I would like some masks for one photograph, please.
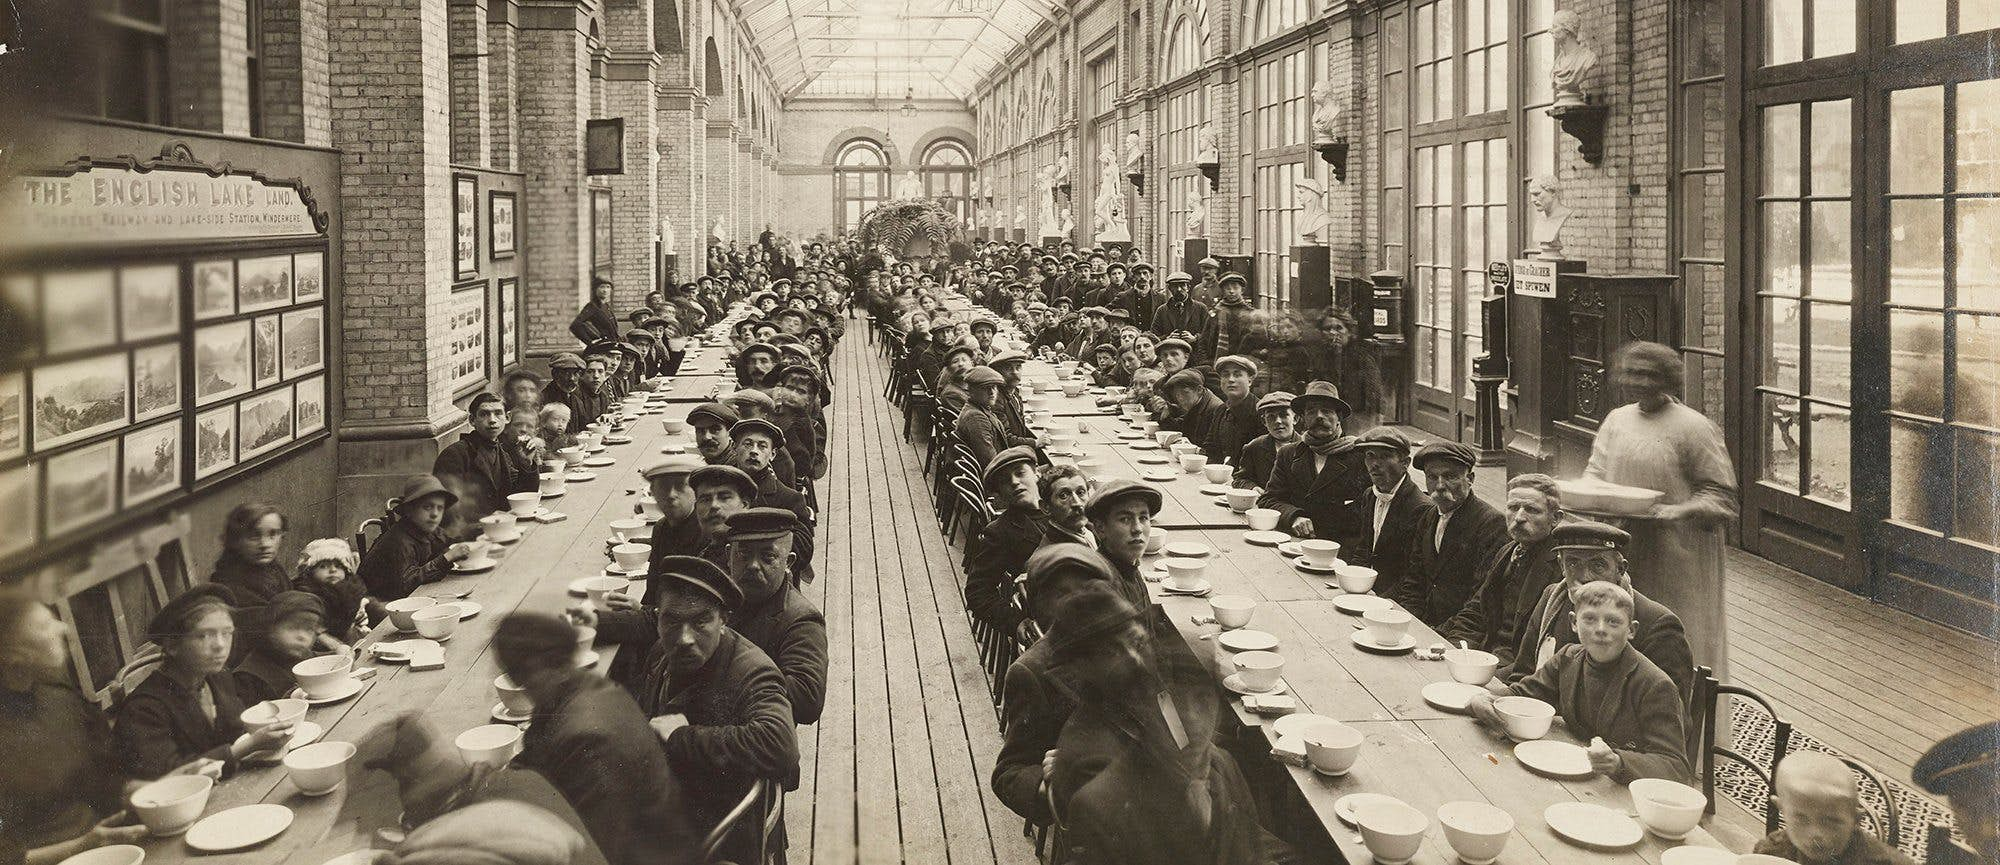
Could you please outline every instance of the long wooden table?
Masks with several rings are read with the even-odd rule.
[[[637,470],[673,442],[692,448],[692,431],[667,435],[662,419],[684,416],[685,410],[669,407],[634,420],[625,431],[634,441],[606,448],[616,465],[594,469],[595,480],[568,483],[565,496],[543,502],[549,509],[567,515],[567,520],[546,524],[522,521],[523,539],[502,549],[499,564],[490,572],[452,577],[420,588],[419,593],[444,597],[469,588],[482,610],[476,617],[462,621],[446,643],[444,669],[412,672],[406,665],[368,661],[367,648],[394,629],[385,625],[359,644],[356,667],[373,667],[377,674],[355,698],[310,709],[305,718],[326,728],[321,741],[359,741],[380,724],[405,713],[418,713],[447,739],[467,729],[494,722],[489,715],[498,701],[492,682],[501,673],[487,649],[499,620],[513,611],[559,613],[577,600],[566,593],[571,580],[603,574],[611,522],[634,515],[637,501],[633,491],[645,485]],[[316,865],[353,850],[371,847],[375,830],[399,825],[401,808],[396,785],[388,773],[372,770],[324,797],[304,797],[288,779],[282,766],[250,766],[217,786],[203,815],[258,802],[283,804],[294,810],[295,822],[275,839],[244,851],[214,855],[196,854],[179,836],[146,840],[147,861],[258,865],[283,862]],[[607,669],[617,647],[599,646],[598,672]],[[715,345],[699,351],[710,367],[719,362],[723,349]],[[689,386],[677,377],[676,389]]]

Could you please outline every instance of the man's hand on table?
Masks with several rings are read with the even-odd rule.
[[[1298,517],[1293,521],[1290,534],[1298,538],[1314,538],[1314,524],[1310,518]]]
[[[1467,700],[1467,711],[1474,718],[1488,724],[1498,725],[1502,723],[1494,704],[1495,698],[1493,693],[1475,693]]]
[[[595,627],[598,623],[598,613],[594,607],[586,603],[570,606],[565,611],[565,617],[574,627]],[[610,596],[606,596],[608,601]]]

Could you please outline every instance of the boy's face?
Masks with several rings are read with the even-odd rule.
[[[1294,424],[1291,410],[1287,408],[1272,408],[1260,413],[1259,417],[1266,432],[1276,439],[1288,440],[1293,436]]]
[[[1624,611],[1611,604],[1599,603],[1580,608],[1572,614],[1579,641],[1590,658],[1600,663],[1608,662],[1618,657],[1635,634],[1635,625]]]
[[[447,509],[445,497],[439,495],[430,495],[417,502],[405,506],[405,515],[419,531],[426,533],[436,531],[441,523]]]
[[[339,564],[334,562],[323,562],[314,566],[310,572],[311,579],[320,584],[330,586],[342,582],[347,576],[345,569]]]
[[[1786,790],[1781,788],[1779,795],[1780,805],[1785,818],[1784,830],[1798,850],[1809,860],[1824,862],[1843,852],[1850,842],[1858,821],[1856,804],[1847,798],[1820,791]]]
[[[1221,374],[1220,380],[1225,396],[1231,399],[1240,399],[1249,394],[1252,379],[1249,372],[1238,367],[1233,366]]]
[[[269,638],[273,647],[282,656],[296,660],[303,660],[311,656],[314,642],[321,629],[318,617],[308,613],[289,616],[272,627]]]

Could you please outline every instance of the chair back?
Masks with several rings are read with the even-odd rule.
[[[702,843],[702,861],[708,865],[723,865],[722,848],[732,834],[747,827],[756,831],[755,861],[736,865],[764,865],[770,860],[772,839],[777,827],[782,825],[781,793],[774,807],[772,792],[776,787],[769,779],[758,779],[746,794],[707,835]]]
[[[1880,774],[1869,766],[1851,757],[1839,757],[1857,776],[1858,789],[1865,794],[1871,787],[1875,794],[1872,798],[1866,795],[1861,797],[1868,820],[1874,823],[1873,833],[1893,848],[1901,847],[1900,810],[1895,793]]]
[[[1702,791],[1708,799],[1707,811],[1714,814],[1716,772],[1719,761],[1730,761],[1742,766],[1763,784],[1767,794],[1764,811],[1766,833],[1779,829],[1779,813],[1774,801],[1776,764],[1789,750],[1793,725],[1780,716],[1774,704],[1762,695],[1742,686],[1719,683],[1711,668],[1704,666],[1696,668],[1689,754]],[[1717,746],[1717,730],[1730,727],[1728,719],[1719,717],[1726,697],[1738,697],[1755,704],[1770,717],[1772,735],[1768,754],[1746,754],[1728,745]]]
[[[104,693],[104,707],[109,711],[115,711],[127,696],[164,663],[164,654],[156,644],[148,642],[137,649],[134,658],[118,670]]]
[[[1925,865],[1976,865],[1980,860],[1977,852],[1956,840],[1949,825],[1937,822],[1932,822],[1926,826],[1926,844],[1924,861]]]

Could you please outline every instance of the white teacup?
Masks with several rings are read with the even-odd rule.
[[[648,521],[657,520],[663,516],[663,512],[657,500],[652,495],[642,495],[638,502],[641,514]]]
[[[1147,555],[1156,554],[1163,548],[1167,538],[1167,533],[1163,528],[1153,527],[1149,530],[1145,551]]]
[[[1500,857],[1516,824],[1512,816],[1502,809],[1486,802],[1460,801],[1443,804],[1437,811],[1438,822],[1443,826],[1448,843],[1466,865],[1489,865]]]
[[[1197,591],[1201,586],[1201,580],[1207,565],[1206,559],[1169,557],[1164,560],[1164,566],[1167,573],[1166,586],[1178,591]]]
[[[1275,652],[1263,651],[1246,651],[1233,654],[1232,661],[1244,687],[1250,690],[1262,692],[1274,689],[1281,677],[1284,664],[1284,658]]]
[[[1337,776],[1345,775],[1358,759],[1364,738],[1360,731],[1348,725],[1333,721],[1312,725],[1302,735],[1308,758],[1314,769],[1325,774]]]
[[[647,544],[628,542],[615,545],[611,551],[613,557],[620,569],[630,573],[644,568],[651,553],[651,546]]]
[[[1166,447],[1175,443],[1179,438],[1181,434],[1178,432],[1170,430],[1158,430],[1151,434],[1160,447]]]
[[[1473,685],[1484,685],[1492,678],[1497,668],[1498,659],[1496,655],[1477,649],[1456,649],[1448,649],[1444,654],[1444,660],[1453,679],[1458,682]]]
[[[1146,421],[1139,424],[1141,432],[1149,436],[1154,436],[1159,430],[1161,425],[1156,421]]]
[[[1257,531],[1268,531],[1275,530],[1281,513],[1277,509],[1263,508],[1251,508],[1245,512],[1250,528]]]
[[[414,612],[436,605],[437,601],[434,597],[414,595],[388,602],[385,607],[390,616],[390,620],[398,630],[408,632],[416,629],[413,617]]]
[[[1363,615],[1368,638],[1378,646],[1399,646],[1407,636],[1413,617],[1410,613],[1400,609],[1367,610]]]
[[[589,578],[579,581],[580,586],[584,591],[589,602],[594,608],[600,609],[604,608],[607,596],[614,591],[618,591],[626,587],[627,581],[618,577],[599,576]]]
[[[297,699],[278,699],[260,702],[245,709],[238,717],[246,733],[255,733],[276,725],[292,725],[303,719],[309,707],[308,701]]]
[[[129,803],[138,818],[154,836],[172,836],[184,831],[199,819],[213,789],[215,780],[207,774],[184,774],[166,776],[146,784],[132,793]]]
[[[586,440],[587,434],[579,433],[578,437],[579,445],[559,449],[555,452],[564,462],[567,467],[574,467],[580,464],[586,457],[585,451],[586,445],[580,444]]]
[[[620,544],[643,537],[650,537],[648,523],[643,519],[632,517],[612,521],[609,526],[612,532],[612,538]]]
[[[460,618],[460,610],[455,604],[438,604],[431,607],[413,612],[412,617],[418,634],[426,639],[439,640],[447,638],[453,633]]]
[[[1336,564],[1334,568],[1336,581],[1344,593],[1361,594],[1369,592],[1376,581],[1378,575],[1375,569],[1363,566],[1342,564]]]
[[[1334,541],[1319,539],[1307,539],[1301,541],[1299,545],[1303,558],[1310,564],[1316,567],[1327,568],[1334,566],[1340,550],[1340,544]]]
[[[1050,448],[1061,451],[1068,451],[1076,442],[1075,434],[1056,433],[1052,431],[1049,435]]]
[[[524,518],[533,516],[539,510],[541,495],[539,491],[508,494],[507,498],[509,510],[516,518]]]
[[[566,478],[564,474],[557,472],[546,472],[539,475],[539,495],[544,498],[562,494],[566,489]]]
[[[310,796],[324,795],[337,789],[345,779],[347,762],[356,754],[356,745],[343,741],[324,741],[303,746],[292,751],[284,757],[283,763],[290,779],[303,795]]]
[[[455,744],[467,765],[488,765],[496,767],[504,766],[518,754],[523,732],[520,728],[510,724],[485,724],[466,730],[456,737]]]
[[[669,434],[678,434],[682,432],[686,429],[687,425],[685,418],[666,418],[662,421],[665,432]]]
[[[499,700],[508,711],[518,714],[530,712],[532,708],[532,703],[525,689],[515,683],[507,675],[503,674],[494,679],[494,687]]]
[[[1629,791],[1640,822],[1655,835],[1672,840],[1681,840],[1698,824],[1706,809],[1707,797],[1698,789],[1669,780],[1642,778],[1629,783]]]
[[[353,665],[353,657],[346,655],[334,654],[312,658],[299,662],[292,667],[292,671],[300,687],[309,698],[321,698],[335,695],[349,676]]]
[[[1232,489],[1224,494],[1233,513],[1245,513],[1254,506],[1258,497],[1257,491],[1253,489]]]
[[[1429,818],[1423,813],[1400,801],[1369,800],[1357,805],[1354,809],[1357,823],[1366,846],[1378,865],[1403,865],[1416,855],[1429,828]]]
[[[480,519],[486,538],[496,541],[514,540],[519,534],[516,515],[510,511],[493,513]]]
[[[1256,605],[1255,599],[1240,595],[1217,595],[1210,599],[1211,614],[1219,625],[1225,629],[1235,629],[1245,627],[1250,621]]]
[[[1229,483],[1233,472],[1232,467],[1225,464],[1203,465],[1202,471],[1208,483],[1215,484]]]
[[[1179,455],[1180,464],[1185,473],[1198,474],[1206,467],[1207,459],[1206,455],[1195,453],[1184,453]]]

